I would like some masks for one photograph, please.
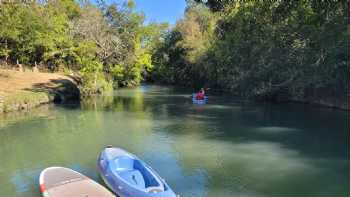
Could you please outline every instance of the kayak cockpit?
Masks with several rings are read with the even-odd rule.
[[[115,176],[119,176],[122,180],[126,182],[130,185],[137,188],[137,189],[142,190],[149,193],[152,192],[158,193],[159,192],[163,192],[165,188],[164,187],[160,179],[149,169],[139,160],[126,156],[120,156],[113,159],[110,163],[110,169],[113,169],[113,173]]]

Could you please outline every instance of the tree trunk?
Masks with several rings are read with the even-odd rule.
[[[95,92],[96,90],[95,94],[97,91],[97,71],[95,71],[94,82]]]
[[[6,52],[5,57],[5,64],[7,68],[8,63],[7,63],[9,55],[8,54],[8,46],[7,39],[5,39],[5,54]]]

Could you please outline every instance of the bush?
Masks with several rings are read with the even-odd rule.
[[[83,64],[80,73],[82,77],[83,82],[80,88],[82,95],[103,94],[107,92],[111,92],[113,89],[113,82],[111,81],[107,81],[103,71],[103,64],[95,60],[83,60]]]

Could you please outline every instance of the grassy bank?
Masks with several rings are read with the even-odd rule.
[[[0,70],[0,113],[4,112],[19,111],[17,110],[29,109],[38,106],[42,104],[48,103],[56,101],[62,101],[75,99],[79,99],[79,91],[73,79],[69,77],[59,74],[46,73],[26,72],[22,72],[10,70]]]

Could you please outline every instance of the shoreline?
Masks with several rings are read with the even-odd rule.
[[[24,72],[0,69],[0,113],[6,113],[16,111],[26,110],[34,108],[44,104],[53,103],[59,103],[76,100],[80,100],[80,93],[77,84],[73,78],[55,73]]]
[[[312,98],[300,99],[291,99],[289,102],[315,106],[323,107],[328,108],[335,109],[339,110],[350,111],[350,97],[338,98],[333,98],[329,97],[329,98],[317,98],[310,99]]]
[[[350,95],[345,95],[340,97],[329,95],[316,95],[301,97],[303,98],[297,97],[284,98],[282,99],[276,100],[266,99],[268,100],[261,99],[263,100],[255,99],[245,99],[232,92],[228,91],[225,91],[221,89],[211,89],[210,91],[214,95],[218,95],[222,96],[223,95],[230,96],[241,99],[249,101],[276,103],[297,103],[306,105],[323,107],[328,108],[347,111],[350,111]],[[181,88],[190,88],[194,89],[193,87],[181,86],[175,84],[157,83],[154,82],[149,84],[160,85],[167,85],[176,87]]]

